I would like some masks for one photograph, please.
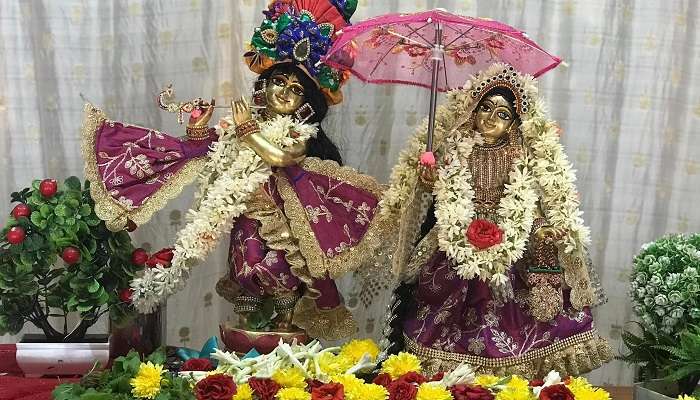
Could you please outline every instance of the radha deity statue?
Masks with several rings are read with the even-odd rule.
[[[546,114],[533,77],[522,75],[506,64],[495,64],[470,79],[463,88],[449,92],[446,103],[437,109],[435,134],[436,166],[419,166],[419,158],[425,146],[427,129],[425,123],[401,155],[399,163],[392,172],[391,184],[382,201],[382,218],[400,221],[397,250],[394,259],[394,271],[404,283],[395,292],[394,312],[389,321],[389,352],[406,350],[418,355],[428,372],[447,371],[462,363],[470,364],[480,372],[499,375],[517,373],[530,378],[541,377],[553,368],[565,375],[578,375],[598,367],[612,357],[610,346],[596,331],[590,309],[605,300],[587,256],[589,232],[581,217],[574,173],[559,141],[559,128]]]
[[[382,233],[377,211],[382,189],[374,179],[341,165],[341,154],[320,126],[330,106],[343,100],[340,88],[348,76],[321,63],[320,58],[330,49],[336,31],[347,26],[356,6],[356,0],[281,0],[270,3],[261,26],[255,30],[245,61],[258,76],[250,106],[244,99],[231,102],[231,114],[221,120],[215,129],[207,127],[215,103],[198,100],[190,103],[168,103],[164,92],[162,106],[174,112],[192,112],[186,138],[178,139],[160,132],[110,121],[98,110],[90,106],[83,131],[88,178],[104,183],[94,185],[93,195],[103,218],[111,222],[110,227],[121,229],[130,222],[142,224],[170,198],[176,196],[193,173],[199,174],[199,193],[194,207],[187,214],[187,225],[178,233],[173,251],[160,253],[162,261],[132,280],[133,304],[146,313],[182,287],[191,267],[196,261],[203,261],[225,232],[230,232],[229,273],[217,284],[217,292],[232,303],[236,312],[243,316],[240,329],[298,332],[301,327],[311,338],[338,339],[352,335],[357,330],[351,314],[344,306],[334,279],[363,265],[379,245]],[[274,319],[261,324],[260,314],[274,307]]]

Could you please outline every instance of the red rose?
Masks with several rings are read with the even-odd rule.
[[[248,382],[249,385],[259,400],[274,400],[275,396],[280,389],[280,385],[275,382],[271,379],[267,378],[250,378]]]
[[[405,382],[414,384],[419,385],[423,383],[427,382],[427,378],[419,373],[415,372],[412,371],[405,374],[398,378],[399,381],[405,381]]]
[[[543,386],[544,384],[544,380],[540,379],[534,379],[529,382],[529,386],[532,387],[536,387]]]
[[[388,388],[389,394],[389,400],[415,400],[418,390],[418,385],[417,385],[406,380],[399,379],[391,383]]]
[[[454,400],[492,400],[496,397],[487,389],[479,386],[468,385],[464,384],[459,384],[450,388]]]
[[[185,361],[180,368],[180,371],[210,371],[215,369],[210,360],[203,358],[192,358]]]
[[[386,388],[392,383],[392,380],[390,375],[386,373],[381,373],[374,378],[373,383],[382,386]]]
[[[326,384],[318,380],[314,379],[306,379],[307,387],[307,391],[311,392],[314,388],[317,388]]]
[[[439,381],[443,379],[445,374],[443,371],[440,371],[432,376],[429,381]]]
[[[220,374],[214,374],[216,375],[211,375],[199,381],[194,388],[194,393],[197,400],[230,400],[236,393],[237,389],[236,385],[231,376]]]
[[[344,400],[344,389],[342,384],[334,383],[327,383],[329,384],[324,384],[311,390],[311,400]]]
[[[123,302],[129,304],[131,303],[132,299],[133,291],[129,288],[124,288],[119,291],[119,299]]]
[[[539,396],[539,400],[575,400],[575,396],[573,394],[565,385],[561,384],[554,385],[548,386],[542,389]]]
[[[174,248],[165,248],[153,254],[150,258],[146,263],[147,266],[152,268],[160,265],[166,268],[170,266],[174,255],[173,252]]]
[[[475,219],[469,226],[466,233],[467,238],[471,244],[480,249],[485,249],[500,243],[502,242],[503,233],[497,225],[487,220],[481,219]]]

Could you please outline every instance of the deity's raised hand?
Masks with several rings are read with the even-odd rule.
[[[247,121],[252,120],[252,113],[249,106],[247,102],[243,97],[238,100],[233,100],[231,103],[232,112],[235,125],[238,126]]]

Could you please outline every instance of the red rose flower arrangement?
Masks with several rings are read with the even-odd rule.
[[[539,397],[540,400],[575,400],[575,397],[571,391],[563,384],[558,384],[545,387],[541,390]]]
[[[474,219],[467,229],[466,236],[469,242],[477,248],[482,250],[501,243],[503,239],[503,231],[496,224],[484,219]]]
[[[197,400],[231,400],[237,391],[237,387],[231,376],[223,374],[214,374],[216,375],[211,375],[199,381],[194,388],[194,393]]]
[[[328,383],[311,389],[311,400],[344,400],[345,397],[344,392],[344,388],[342,384],[336,383]]]
[[[415,400],[418,390],[418,384],[416,384],[406,380],[398,379],[390,384],[388,388],[389,394],[389,400]]]
[[[382,386],[386,388],[392,383],[392,380],[390,375],[386,373],[381,373],[374,378],[373,383]]]
[[[267,378],[250,378],[248,382],[249,385],[259,400],[275,400],[275,396],[280,389],[280,385],[275,382],[271,379]]]
[[[487,389],[479,386],[460,384],[454,386],[450,388],[454,400],[492,400],[496,397]]]

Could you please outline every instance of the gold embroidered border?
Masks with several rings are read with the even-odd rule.
[[[302,298],[297,301],[293,315],[293,324],[305,330],[309,336],[329,340],[336,340],[352,336],[358,329],[351,313],[342,305],[330,310],[324,310],[317,308],[314,300],[320,294],[311,287],[312,279],[307,268],[307,264],[294,240],[287,220],[274,201],[261,186],[251,197],[247,204],[246,216],[259,221],[261,225],[258,232],[269,248],[285,252],[285,258],[290,265],[291,272],[305,283],[307,289]],[[278,182],[286,182],[286,178],[281,178]]]
[[[601,366],[613,358],[613,352],[607,341],[598,335],[597,331],[593,329],[553,343],[549,345],[529,352],[521,356],[497,358],[489,358],[465,354],[453,353],[435,349],[421,345],[404,335],[407,350],[421,359],[424,372],[429,375],[441,371],[451,370],[463,363],[470,364],[479,374],[491,374],[499,376],[517,374],[529,379],[541,378],[550,371],[554,370],[565,376],[575,376],[588,372]]]
[[[562,264],[564,280],[571,289],[570,296],[571,305],[576,309],[580,310],[587,306],[594,306],[594,293],[587,267],[582,257],[577,250],[570,254],[565,252],[563,246],[559,246],[558,250],[560,263]]]
[[[245,215],[250,218],[259,221],[261,225],[258,232],[269,248],[276,250],[285,252],[285,259],[290,265],[291,272],[309,286],[311,282],[311,278],[306,267],[306,262],[302,256],[295,242],[286,218],[274,201],[267,193],[261,185],[260,188],[253,193],[247,203],[247,208]]]
[[[402,277],[407,281],[411,280],[420,273],[420,271],[427,263],[433,255],[437,252],[439,244],[438,241],[438,227],[433,227],[425,237],[419,242],[406,267]]]
[[[308,270],[312,277],[324,277],[327,272],[331,278],[336,278],[348,272],[356,270],[372,256],[375,250],[381,246],[391,226],[384,220],[379,218],[379,209],[375,210],[370,226],[358,243],[332,258],[327,257],[321,248],[312,230],[305,210],[289,182],[284,178],[278,181],[279,192],[284,202],[285,213],[288,219],[292,232],[299,242],[299,248],[306,261]],[[383,188],[373,177],[359,173],[350,167],[343,167],[333,161],[308,157],[300,165],[306,170],[322,174],[343,181],[372,193],[380,200]]]
[[[326,340],[335,340],[346,339],[357,333],[358,327],[350,311],[342,304],[335,308],[326,310],[318,308],[314,300],[307,296],[303,296],[296,304],[293,319],[293,323],[297,326],[304,329],[310,337],[318,338],[322,338]]]
[[[108,229],[112,231],[119,231],[125,228],[129,219],[138,225],[148,222],[154,213],[165,207],[168,201],[178,196],[186,185],[190,183],[203,168],[206,162],[205,157],[194,159],[188,162],[154,193],[137,208],[130,210],[122,205],[111,196],[105,186],[99,174],[95,152],[97,133],[101,125],[107,118],[103,111],[89,103],[84,106],[84,118],[81,130],[81,150],[84,160],[85,178],[91,182],[91,195],[95,203],[95,212],[98,217],[105,221]]]

